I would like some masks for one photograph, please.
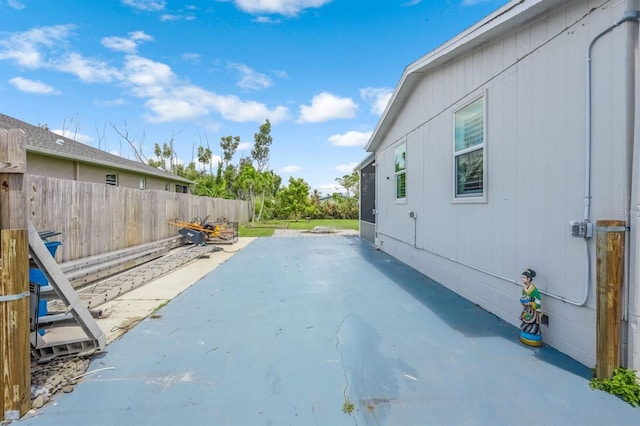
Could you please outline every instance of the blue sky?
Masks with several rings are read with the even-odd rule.
[[[209,144],[215,156],[221,155],[220,138],[228,135],[241,137],[241,145],[234,162],[242,155],[249,157],[254,135],[267,118],[272,122],[272,143],[269,167],[287,181],[290,176],[301,178],[326,195],[336,191],[335,178],[348,174],[366,155],[364,147],[405,67],[500,7],[506,0],[201,0],[183,2],[167,0],[0,0],[0,112],[36,125],[48,124],[49,128],[93,146],[135,160],[133,152],[117,131],[126,135],[147,157],[152,157],[153,144],[173,141],[180,161],[189,162],[198,146]]]

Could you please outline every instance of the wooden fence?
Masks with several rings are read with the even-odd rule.
[[[178,228],[167,222],[175,219],[189,221],[197,217],[205,218],[208,214],[210,222],[223,217],[233,222],[246,223],[249,218],[249,204],[245,201],[219,199],[165,191],[131,189],[101,184],[58,179],[25,174],[25,186],[27,193],[29,219],[38,231],[60,232],[59,240],[63,242],[56,257],[57,262],[63,262],[160,240],[177,235]]]

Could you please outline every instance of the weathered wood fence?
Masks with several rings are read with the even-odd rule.
[[[63,243],[58,250],[57,261],[62,262],[130,247],[160,240],[177,235],[178,227],[169,224],[170,220],[190,221],[197,217],[204,219],[208,214],[210,222],[223,217],[233,222],[246,223],[249,218],[249,206],[247,201],[219,199],[165,191],[131,189],[96,183],[91,183],[51,178],[25,174],[25,188],[27,188],[28,216],[37,230],[60,232],[60,239]]]

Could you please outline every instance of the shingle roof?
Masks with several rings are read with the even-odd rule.
[[[26,135],[26,151],[57,157],[120,169],[138,172],[142,174],[165,178],[190,184],[192,181],[162,170],[158,169],[147,164],[127,159],[84,144],[41,128],[0,113],[0,129],[22,129]]]

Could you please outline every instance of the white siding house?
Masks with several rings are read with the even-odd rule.
[[[365,229],[375,226],[375,246],[516,326],[520,325],[520,272],[529,267],[537,270],[536,284],[543,293],[543,308],[549,323],[541,328],[544,341],[589,367],[596,364],[595,238],[572,237],[570,221],[624,220],[627,225],[627,269],[623,292],[623,365],[640,371],[640,256],[638,248],[640,217],[640,69],[637,62],[640,0],[515,0],[407,67],[366,148],[374,161],[364,160],[361,167],[375,166],[375,220],[368,220]]]

